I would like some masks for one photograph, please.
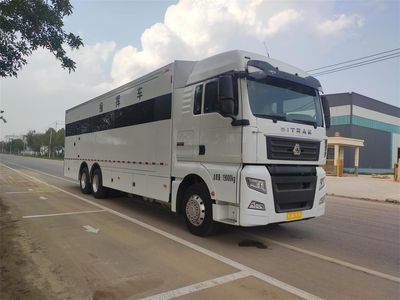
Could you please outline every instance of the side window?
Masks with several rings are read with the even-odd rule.
[[[216,112],[215,111],[217,110],[218,92],[218,81],[214,81],[207,83],[205,86],[205,94],[204,113]]]
[[[199,114],[201,113],[202,101],[203,89],[203,85],[198,85],[197,87],[196,85],[194,96],[193,113],[195,115]]]

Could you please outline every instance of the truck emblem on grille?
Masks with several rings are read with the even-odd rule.
[[[292,151],[293,153],[293,155],[298,156],[302,155],[301,154],[301,148],[299,144],[297,143],[296,143]]]

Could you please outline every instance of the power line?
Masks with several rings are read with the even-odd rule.
[[[66,123],[63,121],[55,121],[47,125],[36,128],[38,129],[33,131],[40,131],[38,132],[49,129],[50,127],[51,129],[54,124],[57,128],[57,125],[61,125],[63,128],[63,125]]]
[[[367,60],[362,61],[355,63],[342,66],[335,68],[320,71],[320,72],[312,73],[310,73],[314,75],[321,74],[326,72],[330,72],[339,70],[346,69],[359,66],[366,64],[371,63],[378,61],[394,58],[400,55],[400,52],[396,52],[391,54],[378,57]]]
[[[311,72],[315,71],[332,67],[344,64],[351,62],[357,61],[372,57],[388,53],[400,50],[400,48],[396,48],[394,49],[377,53],[359,58],[345,61],[343,62],[337,63],[330,65],[322,67],[317,68],[315,69],[309,70],[306,72]]]
[[[394,55],[384,58],[377,58],[372,60],[364,61],[359,63],[341,67],[330,70],[323,71],[318,73],[312,74],[312,76],[320,76],[337,72],[350,69],[355,68],[362,66],[371,64],[395,58],[400,57],[400,53],[395,53]]]

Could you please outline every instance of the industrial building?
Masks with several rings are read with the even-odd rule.
[[[332,125],[327,134],[330,137],[338,136],[355,139],[364,140],[364,147],[359,148],[359,166],[358,171],[361,173],[392,173],[394,165],[399,159],[400,151],[400,108],[392,105],[387,104],[360,94],[351,92],[349,93],[339,93],[326,95],[330,106],[331,114],[331,123]],[[355,160],[354,150],[350,147],[344,150],[344,171],[354,171]],[[334,153],[334,149],[330,148],[328,152],[328,158],[333,158]]]

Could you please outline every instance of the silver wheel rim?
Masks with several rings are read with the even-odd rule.
[[[85,172],[84,171],[81,175],[81,179],[80,182],[81,180],[81,185],[82,189],[85,189],[86,188],[87,176]]]
[[[186,215],[190,223],[195,226],[199,226],[204,222],[205,214],[205,206],[204,202],[200,196],[196,195],[192,195],[187,202],[186,207]]]
[[[99,185],[99,178],[98,174],[95,174],[93,177],[92,188],[94,193],[96,193],[98,191]]]

